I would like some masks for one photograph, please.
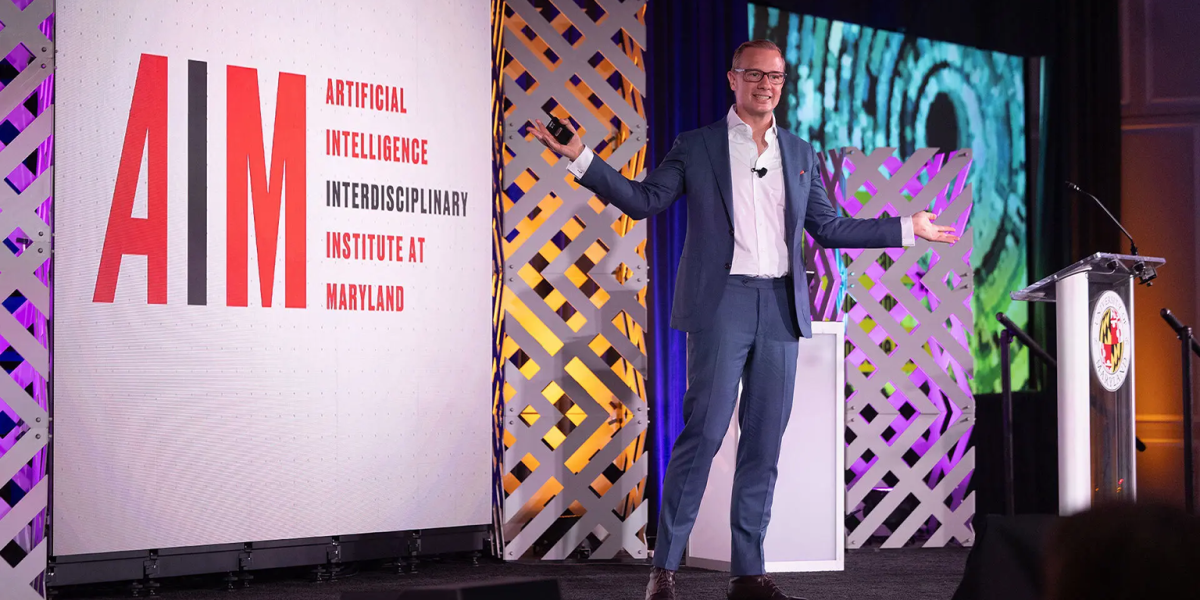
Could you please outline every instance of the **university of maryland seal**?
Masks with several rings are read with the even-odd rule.
[[[1092,362],[1095,373],[1102,386],[1109,391],[1115,391],[1121,387],[1125,381],[1129,370],[1131,349],[1130,322],[1126,306],[1119,295],[1111,291],[1106,291],[1100,297],[1092,313],[1090,333]]]

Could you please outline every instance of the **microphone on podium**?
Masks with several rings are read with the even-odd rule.
[[[1132,236],[1099,199],[1095,196],[1079,187],[1078,185],[1070,181],[1065,181],[1068,188],[1086,196],[1092,199],[1101,208],[1111,221],[1115,223],[1125,236],[1130,240],[1131,248],[1131,254],[1134,256],[1140,256],[1135,242]],[[1141,283],[1152,286],[1152,282],[1157,276],[1156,269],[1148,266],[1140,260],[1134,264],[1133,269],[1134,273],[1138,275]]]

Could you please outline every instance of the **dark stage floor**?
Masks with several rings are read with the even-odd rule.
[[[560,579],[564,600],[641,600],[648,575],[648,567],[640,565],[546,564],[512,564],[484,563],[475,568],[465,561],[450,560],[437,563],[422,563],[417,574],[397,575],[381,570],[364,570],[346,579],[330,583],[311,583],[305,580],[305,571],[281,571],[258,573],[252,587],[232,592],[224,591],[219,576],[162,582],[159,596],[166,600],[334,600],[344,591],[378,591],[472,580],[515,577],[551,577]],[[847,552],[846,571],[837,573],[781,574],[775,578],[785,590],[815,600],[862,600],[949,599],[960,581],[968,549],[918,549],[897,550],[860,550]],[[720,573],[690,569],[679,572],[678,589],[681,600],[723,600],[726,577]],[[129,587],[94,587],[64,590],[58,598],[131,598]]]

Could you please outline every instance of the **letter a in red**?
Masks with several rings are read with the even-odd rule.
[[[286,221],[284,234],[285,306],[289,308],[304,308],[306,303],[306,121],[305,80],[303,75],[279,73],[273,141],[269,177],[266,168],[261,109],[257,69],[229,66],[227,73],[227,305],[232,306],[248,306],[248,194],[252,197],[260,289],[262,306],[271,307],[281,211]]]
[[[147,303],[152,304],[167,304],[167,57],[142,54],[135,84],[95,288],[93,302],[113,303],[122,260],[125,255],[147,255]],[[131,217],[143,152],[147,147],[148,206],[146,219]]]

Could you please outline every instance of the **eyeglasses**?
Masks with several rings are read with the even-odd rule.
[[[749,69],[735,68],[731,71],[741,74],[743,81],[753,83],[761,81],[764,75],[766,75],[770,83],[778,85],[784,82],[786,75],[784,72],[776,71],[766,72],[756,69]]]

